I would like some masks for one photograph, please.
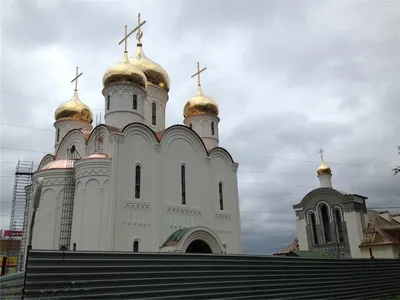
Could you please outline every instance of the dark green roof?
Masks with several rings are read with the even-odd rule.
[[[190,227],[188,228],[183,228],[176,231],[169,236],[169,237],[162,246],[161,248],[166,247],[174,246],[177,245],[186,233],[188,231],[193,228]]]

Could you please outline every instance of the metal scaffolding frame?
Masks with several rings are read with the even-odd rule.
[[[59,245],[59,249],[65,251],[70,249],[71,232],[72,228],[73,214],[74,201],[75,185],[75,176],[74,165],[77,160],[81,158],[74,145],[69,149],[67,149],[66,169],[65,178],[65,182],[63,196],[63,200],[61,218],[60,234]]]
[[[7,248],[7,257],[18,257],[17,268],[21,269],[21,256],[23,260],[24,252],[24,242],[26,241],[27,223],[29,206],[30,188],[32,182],[33,168],[33,161],[24,161],[18,160],[16,168],[12,203],[9,229],[10,231],[10,235]],[[18,246],[16,240],[22,240]],[[8,269],[9,264],[7,264],[7,273]]]

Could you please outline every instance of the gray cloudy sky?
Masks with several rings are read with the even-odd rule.
[[[80,82],[80,98],[91,107],[95,114],[103,110],[102,77],[107,68],[121,60],[123,48],[117,42],[122,38],[125,24],[134,28],[138,12],[146,21],[143,39],[145,54],[160,63],[169,72],[172,82],[167,112],[167,125],[182,123],[182,110],[185,103],[196,92],[196,82],[189,76],[195,72],[198,60],[209,69],[202,78],[203,91],[217,101],[220,107],[220,145],[228,149],[239,164],[239,182],[244,250],[253,253],[271,253],[287,245],[296,236],[293,206],[308,192],[319,185],[315,172],[319,164],[318,148],[325,148],[325,157],[334,172],[333,183],[336,188],[350,192],[366,195],[370,206],[400,206],[400,176],[392,177],[391,168],[400,162],[396,147],[400,142],[400,3],[396,1],[302,1],[298,0],[254,1],[195,1],[191,0],[145,1],[70,1],[8,0],[1,3],[1,227],[8,227],[15,163],[19,159],[39,161],[53,146],[53,114],[58,105],[72,96],[74,86],[70,83],[77,64],[84,74]],[[129,49],[131,53],[135,50],[135,41],[131,38]]]

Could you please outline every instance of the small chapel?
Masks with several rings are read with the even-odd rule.
[[[125,35],[119,44],[124,44],[122,60],[105,71],[103,78],[104,124],[93,125],[93,115],[91,110],[78,96],[78,80],[82,74],[76,68],[75,88],[72,98],[55,109],[54,152],[44,156],[32,178],[33,184],[40,177],[42,181],[41,194],[33,228],[32,249],[67,250],[214,253],[242,254],[242,244],[238,193],[237,164],[227,150],[219,146],[219,107],[213,99],[203,93],[199,74],[206,70],[197,63],[197,72],[191,77],[197,77],[197,90],[183,108],[183,123],[166,128],[165,112],[169,100],[170,78],[166,70],[145,55],[142,41],[143,35],[142,26],[147,22],[141,20],[139,14],[137,27],[129,32],[125,25]],[[135,54],[128,56],[127,39],[135,33],[137,41]]]
[[[319,187],[311,191],[297,204],[293,205],[296,217],[296,225],[298,238],[289,246],[275,255],[320,256],[322,252],[326,256],[334,258],[400,258],[400,214],[394,214],[387,211],[380,212],[368,209],[366,204],[367,196],[345,192],[334,188],[332,181],[332,170],[324,160],[323,155],[324,150],[320,149],[321,163],[317,170],[317,175],[320,183]]]

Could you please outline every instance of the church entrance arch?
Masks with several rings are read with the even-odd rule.
[[[183,228],[176,231],[171,234],[160,248],[160,252],[172,252],[195,253],[208,253],[219,254],[224,253],[223,250],[224,248],[218,236],[214,231],[207,227],[203,226],[197,226],[195,227]]]
[[[187,248],[186,251],[186,253],[212,253],[212,251],[209,245],[205,242],[201,240],[196,240],[192,242],[191,242]]]

